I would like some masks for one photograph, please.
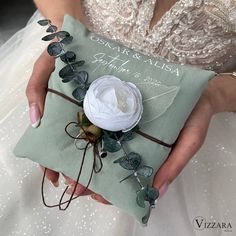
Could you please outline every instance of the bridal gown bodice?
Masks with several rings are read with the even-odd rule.
[[[216,72],[222,71],[222,65],[225,71],[236,66],[236,58],[232,58],[236,53],[236,0],[179,0],[166,12],[151,30],[149,26],[151,20],[153,16],[156,0],[85,0],[83,3],[84,11],[90,24],[90,30],[116,40],[125,45],[134,49],[150,55],[162,57],[172,62],[195,65],[205,69],[215,70]]]
[[[45,208],[42,203],[40,189],[42,174],[37,164],[27,159],[14,157],[12,151],[16,143],[29,125],[28,110],[28,104],[25,94],[25,90],[33,68],[34,63],[48,44],[40,39],[46,34],[45,29],[37,24],[38,20],[43,18],[37,11],[32,17],[25,28],[19,31],[7,42],[0,49],[0,78],[1,82],[0,101],[0,217],[1,235],[58,236],[70,235],[79,236],[204,236],[236,236],[236,209],[235,205],[236,193],[235,187],[236,175],[236,115],[232,113],[223,113],[215,115],[212,119],[204,145],[189,162],[177,178],[173,181],[164,197],[158,200],[150,218],[148,227],[143,228],[130,216],[113,206],[105,206],[96,202],[89,197],[81,197],[74,201],[66,211]],[[90,30],[102,35],[116,40],[125,45],[143,53],[161,57],[175,63],[189,64],[219,72],[236,70],[236,0],[180,0],[161,18],[153,29],[149,30],[149,24],[153,14],[155,4],[155,0],[81,0],[83,8],[88,20]],[[231,223],[233,227],[232,231],[226,232],[222,229],[207,229],[199,230],[195,229],[193,224],[194,218],[200,216],[205,218],[207,222]],[[46,201],[50,203],[57,203],[65,187],[61,176],[59,188],[54,188],[47,180],[45,184]]]

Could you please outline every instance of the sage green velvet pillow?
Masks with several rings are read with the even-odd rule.
[[[78,58],[84,60],[85,64],[81,66],[81,70],[87,71],[89,75],[89,83],[104,75],[114,75],[122,80],[131,82],[137,86],[142,94],[143,104],[143,114],[139,124],[139,130],[168,144],[174,144],[185,122],[198,100],[209,80],[215,76],[214,71],[208,71],[193,67],[170,63],[162,59],[150,57],[123,46],[114,41],[107,39],[89,31],[81,23],[70,16],[66,14],[62,29],[70,33],[73,37],[73,42],[65,46],[67,50],[75,52]],[[46,167],[65,174],[73,179],[77,177],[82,158],[83,150],[78,150],[74,144],[74,140],[65,133],[65,127],[69,122],[77,120],[77,112],[82,110],[82,108],[54,93],[48,92],[46,97],[44,114],[39,128],[28,127],[14,149],[14,154],[19,157],[25,157]],[[93,175],[89,188],[129,214],[133,216],[140,222],[148,210],[148,204],[141,208],[136,201],[137,191],[141,188],[134,178],[130,178],[120,183],[121,179],[133,172],[123,168],[114,161],[123,156],[123,150],[111,153],[109,151],[107,156],[102,159],[103,167],[99,173]],[[126,143],[126,150],[138,153],[142,156],[142,164],[153,167],[154,173],[150,177],[142,180],[146,184],[152,185],[154,175],[168,156],[171,148],[161,145],[135,133],[134,138]],[[72,93],[76,86],[75,82],[63,83],[58,73],[65,65],[61,60],[56,59],[56,68],[50,78],[48,87],[73,98]],[[93,162],[93,149],[88,148],[80,180],[80,184],[87,185]]]

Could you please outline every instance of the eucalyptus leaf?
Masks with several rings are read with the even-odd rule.
[[[73,97],[77,99],[79,101],[83,101],[84,98],[86,94],[87,90],[85,89],[84,89],[77,87],[72,93]]]
[[[57,42],[52,42],[54,43],[50,43],[47,48],[47,50],[50,56],[58,56],[62,51],[61,45]]]
[[[77,73],[71,65],[66,65],[66,66],[62,68],[59,72],[59,76],[64,79],[64,78],[68,78],[68,77],[72,79],[73,79],[73,76]]]
[[[155,205],[155,201],[159,196],[159,191],[156,189],[151,187],[147,187],[146,192],[145,200],[149,202],[151,206],[152,205]]]
[[[76,59],[76,54],[72,51],[67,51],[67,52],[60,56],[60,58],[63,62],[67,63],[67,64],[75,61]]]
[[[67,45],[71,43],[73,39],[73,37],[72,36],[68,36],[68,37],[63,38],[60,42],[63,44]]]
[[[145,177],[149,177],[153,174],[153,170],[154,171],[152,167],[144,165],[145,166],[141,166],[136,172],[137,174]]]
[[[75,66],[79,67],[83,65],[84,65],[85,61],[83,60],[79,60],[81,61],[73,62],[72,65]]]
[[[55,25],[51,25],[47,28],[46,32],[48,32],[53,33],[57,31],[57,27]]]
[[[63,78],[62,81],[64,83],[70,82],[71,81],[73,77],[65,77],[67,78]]]
[[[56,37],[56,34],[54,33],[47,35],[42,38],[43,41],[50,41]]]
[[[81,72],[77,72],[74,77],[73,80],[77,83],[81,85],[81,84],[85,84],[88,80],[88,73],[85,71],[79,71]]]
[[[141,157],[138,153],[132,152],[130,152],[130,153],[114,161],[114,163],[118,163],[124,168],[128,170],[136,170],[139,166],[141,162]]]
[[[36,22],[42,26],[45,26],[49,24],[50,23],[52,22],[48,19],[44,19],[42,20],[38,20],[40,21]]]
[[[146,191],[145,190],[147,189],[141,189],[141,190],[137,192],[136,201],[136,202],[138,205],[139,206],[143,208],[145,208],[145,201]]]
[[[70,34],[66,31],[59,31],[54,34],[58,35],[56,36],[62,39],[70,36]]]
[[[59,31],[45,36],[42,38],[42,40],[47,41],[49,41],[55,38],[55,37],[64,38],[69,37],[70,35],[68,32],[64,31]]]
[[[124,132],[123,131],[123,136],[122,140],[125,141],[129,141],[133,139],[134,138],[133,133],[133,132],[131,129],[130,131]]]
[[[120,150],[121,149],[121,145],[117,142],[117,140],[111,138],[107,135],[103,135],[104,149],[105,150],[109,152],[115,152]]]
[[[150,217],[151,210],[151,206],[149,206],[148,210],[144,217],[142,217],[142,222],[143,224],[147,224],[148,220]]]

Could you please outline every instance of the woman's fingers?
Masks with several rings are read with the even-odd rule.
[[[76,181],[63,174],[63,175],[65,179],[65,184],[70,186],[68,190],[66,191],[68,194],[72,194],[74,190],[75,186],[76,185],[76,191],[75,189],[74,195],[81,196],[87,195],[91,195],[91,198],[101,203],[106,204],[110,204],[109,202],[100,195],[95,193],[92,191],[88,189],[85,190],[85,186],[79,183],[76,184],[76,182]]]
[[[113,205],[105,199],[100,195],[95,193],[94,193],[92,195],[91,193],[91,198],[101,203],[108,205]]]
[[[59,180],[58,182],[59,177],[59,173],[52,170],[51,169],[47,169],[46,172],[46,176],[56,188],[57,187],[59,186]],[[40,167],[44,173],[45,170],[45,167],[44,167],[40,165]]]
[[[158,189],[160,193],[160,198],[167,190],[168,186],[179,174],[186,165],[191,158],[195,155],[202,145],[205,139],[210,122],[212,116],[212,112],[208,105],[203,97],[199,101],[189,117],[186,122],[182,130],[179,135],[178,139],[175,145],[168,158],[157,172],[154,179],[153,186]]]
[[[49,79],[51,74],[55,67],[55,60],[54,58],[49,56],[46,50],[45,50],[38,59],[34,65],[33,71],[29,81],[25,92],[28,99],[29,107],[29,114],[31,123],[34,128],[35,128],[40,124],[40,120],[43,115],[45,98],[46,96],[46,91]]]
[[[89,195],[93,193],[91,190],[84,188],[86,187],[79,183],[76,184],[76,181],[63,174],[63,175],[65,179],[65,184],[69,186],[69,187],[66,192],[69,194],[72,194],[74,190],[74,189],[76,185],[76,188],[74,194],[74,195],[81,196],[85,195]]]
[[[157,172],[154,181],[153,186],[158,189],[159,189],[160,194],[160,198],[167,190],[168,186],[178,175],[192,157],[197,152],[201,145],[198,134],[194,133],[195,132],[194,128],[190,127],[183,130],[183,131],[179,137],[175,146],[168,158]]]

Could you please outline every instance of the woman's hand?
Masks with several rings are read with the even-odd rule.
[[[195,155],[200,148],[204,142],[211,119],[213,115],[220,112],[231,111],[236,111],[236,79],[231,76],[218,76],[211,80],[199,100],[186,122],[181,132],[180,133],[175,146],[171,152],[168,158],[157,172],[154,179],[153,186],[160,190],[160,197],[162,197],[167,190],[169,185],[178,175],[183,169],[191,158]]]
[[[42,115],[43,117],[45,99],[46,95],[46,91],[48,84],[48,82],[49,78],[55,67],[55,60],[54,58],[49,56],[46,50],[40,55],[40,56],[37,60],[34,65],[32,74],[28,83],[26,90],[26,95],[28,99],[29,107],[29,115],[32,127],[36,128],[39,126]],[[54,186],[58,186],[59,184],[58,183],[59,173],[56,172],[49,169],[46,173],[47,178],[52,182]],[[44,171],[44,167],[40,167],[43,169]]]

